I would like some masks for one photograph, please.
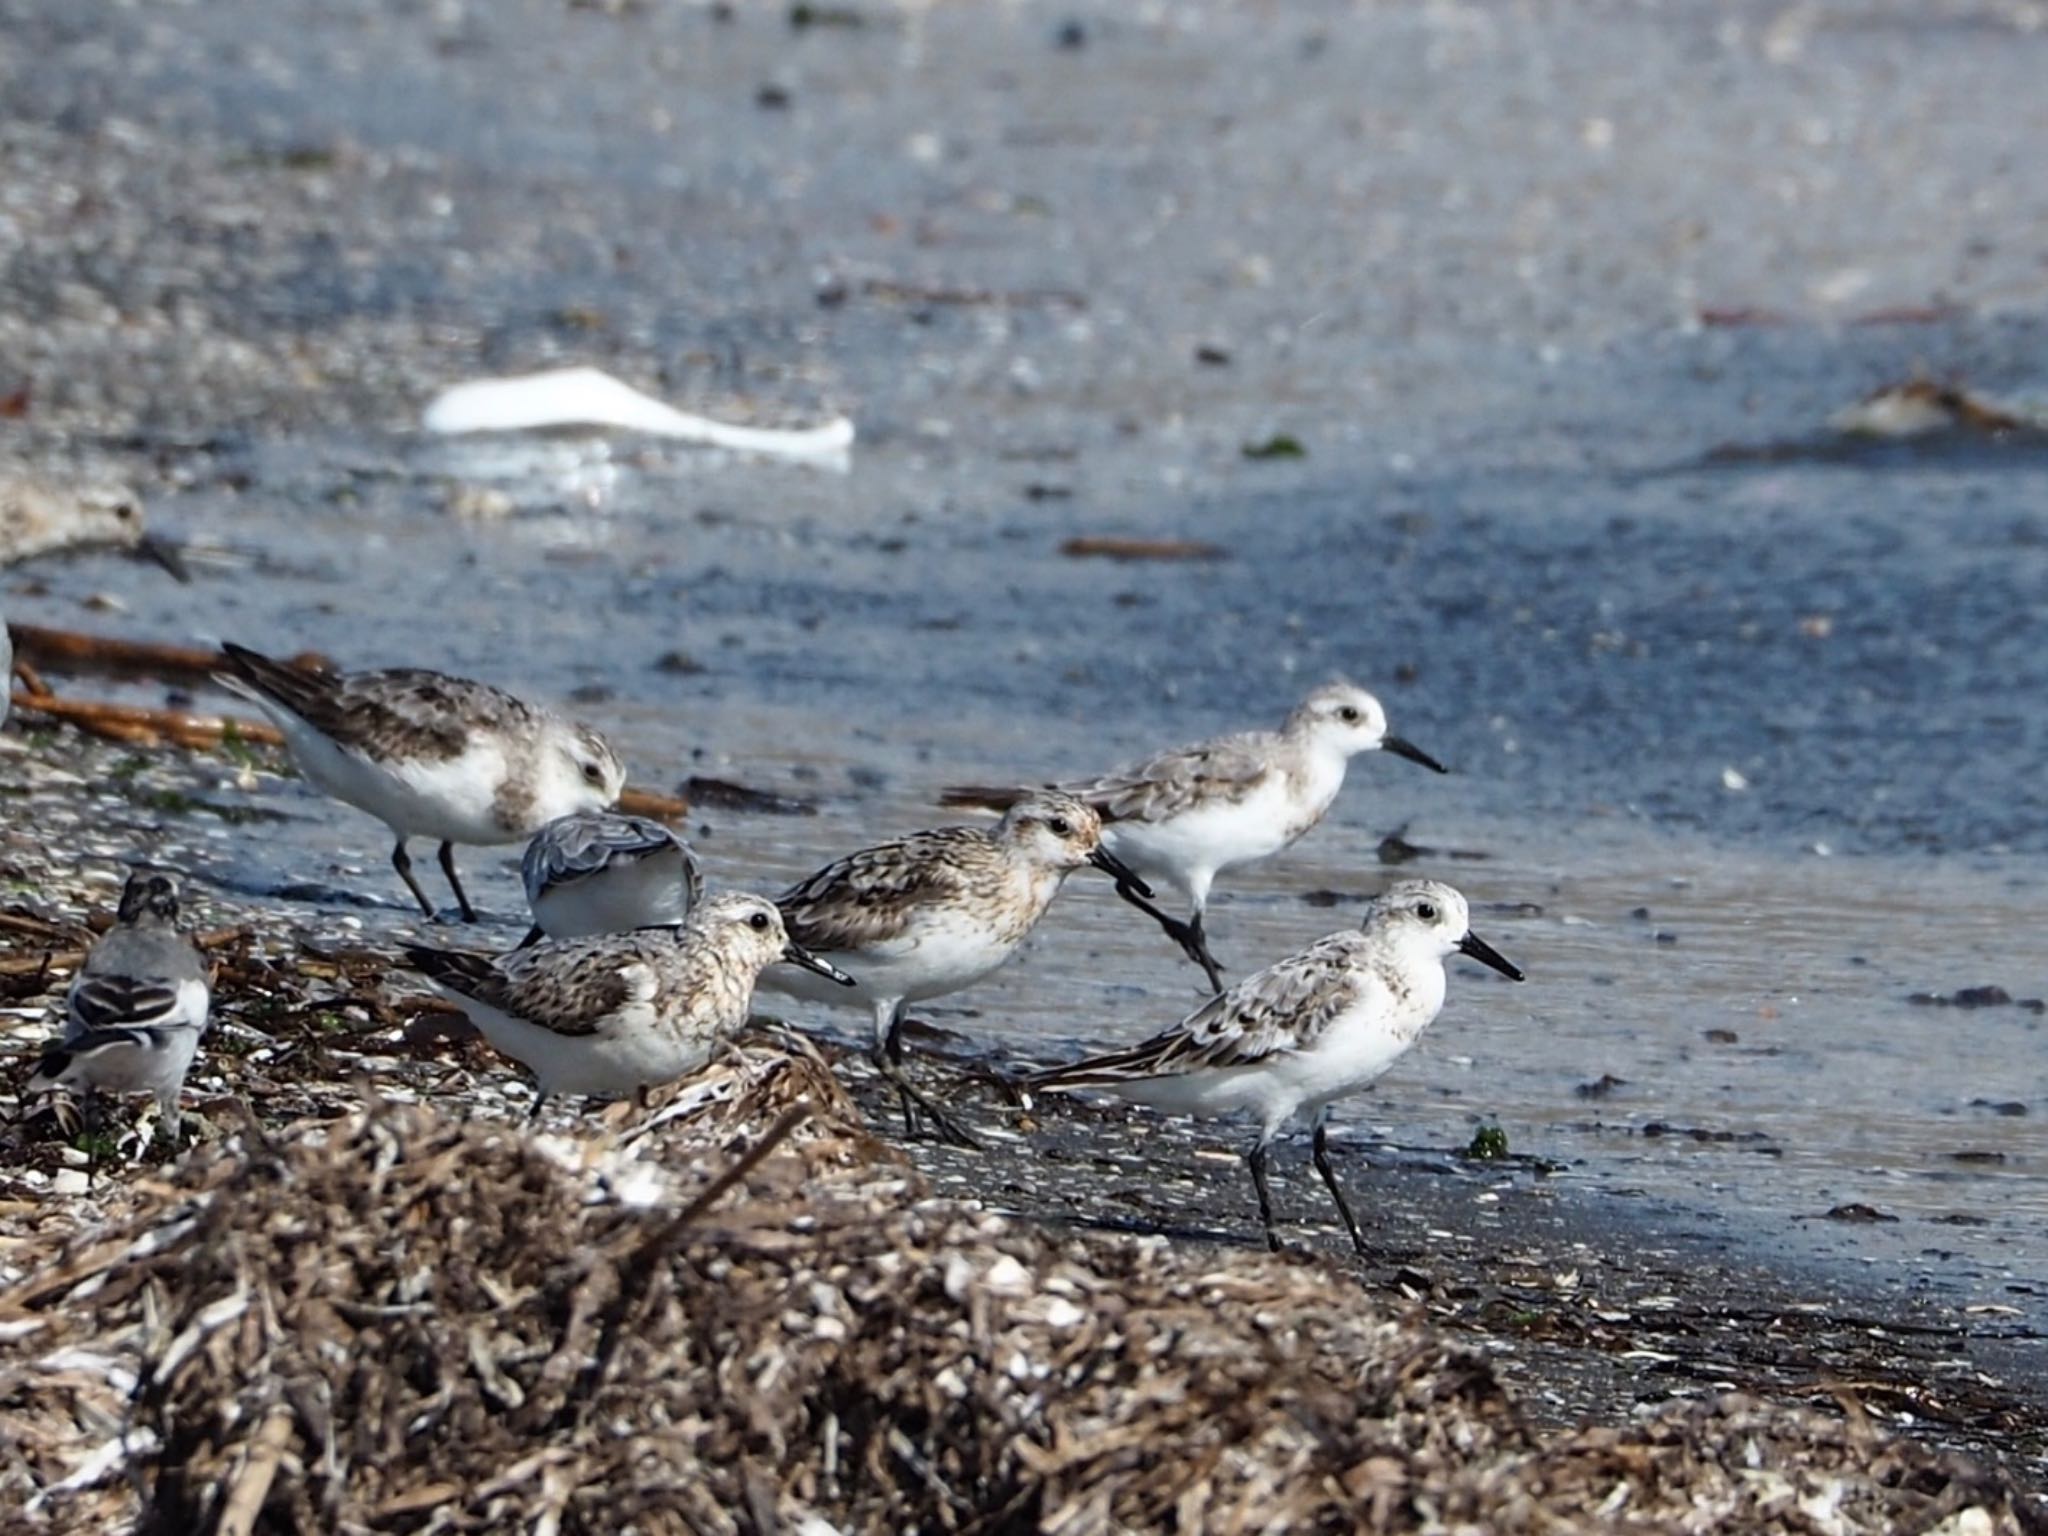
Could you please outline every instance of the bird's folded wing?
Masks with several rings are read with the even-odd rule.
[[[561,1036],[596,1034],[624,1009],[651,1001],[659,987],[659,974],[631,933],[537,946],[494,957],[408,945],[405,950],[409,963],[450,992]]]
[[[701,872],[694,852],[664,825],[641,817],[575,815],[548,825],[528,844],[520,866],[528,897],[599,874],[619,858],[634,860],[660,854],[672,849],[682,852],[688,881],[694,894],[701,889]]]
[[[1256,733],[1244,733],[1164,752],[1141,763],[1062,788],[1095,807],[1106,821],[1160,821],[1181,813],[1202,799],[1235,802],[1254,792],[1272,770],[1269,738]]]
[[[858,852],[831,865],[784,892],[777,901],[791,939],[815,952],[847,952],[887,942],[901,935],[918,905],[955,896],[963,887],[973,863],[963,863],[959,855],[973,856],[987,847],[986,836],[976,828],[946,828],[920,833]]]
[[[178,982],[104,974],[84,974],[75,983],[68,997],[67,1044],[99,1032],[135,1028],[200,1028],[204,1025],[206,993],[203,982]]]
[[[1364,979],[1346,960],[1344,947],[1326,939],[1249,976],[1211,1000],[1173,1028],[1125,1050],[1097,1056],[1042,1076],[1041,1086],[1086,1086],[1089,1082],[1176,1075],[1254,1065],[1277,1055],[1312,1047],[1337,1018],[1358,1000]]]
[[[292,712],[341,747],[379,759],[403,758],[446,759],[460,756],[469,747],[471,728],[495,729],[526,724],[534,713],[524,702],[488,684],[422,669],[395,669],[339,674],[319,673],[275,660],[231,643],[222,647],[235,671],[221,679]]]

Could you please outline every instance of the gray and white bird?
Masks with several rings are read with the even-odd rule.
[[[1293,711],[1279,731],[1242,732],[1163,752],[1120,770],[1058,786],[1093,808],[1103,818],[1105,847],[1132,869],[1183,894],[1192,908],[1187,920],[1175,919],[1131,885],[1119,885],[1119,894],[1155,919],[1190,959],[1202,967],[1212,990],[1222,987],[1221,969],[1208,948],[1203,923],[1209,891],[1219,872],[1281,852],[1322,821],[1341,789],[1351,757],[1366,751],[1386,751],[1443,774],[1443,765],[1389,729],[1385,709],[1371,693],[1340,680],[1315,690]],[[1000,808],[1014,802],[1023,790],[958,785],[943,792],[942,803]]]
[[[657,820],[588,809],[554,819],[536,834],[522,857],[521,873],[535,924],[523,942],[529,946],[544,937],[562,939],[680,924],[703,895],[703,876],[695,853],[681,837]]]
[[[681,925],[543,943],[492,956],[407,945],[406,960],[452,996],[497,1050],[525,1065],[535,1077],[540,1103],[554,1094],[618,1097],[695,1072],[706,1065],[715,1043],[745,1024],[759,973],[778,961],[800,966],[842,986],[851,980],[789,938],[774,902],[751,894],[721,894],[700,902]]]
[[[1096,1089],[1182,1115],[1252,1114],[1258,1135],[1247,1156],[1268,1244],[1279,1248],[1267,1181],[1267,1149],[1282,1126],[1299,1110],[1312,1113],[1314,1161],[1360,1254],[1366,1252],[1363,1236],[1328,1158],[1325,1120],[1330,1103],[1365,1087],[1389,1069],[1438,1015],[1446,995],[1445,957],[1460,952],[1519,982],[1523,973],[1470,931],[1466,898],[1449,885],[1429,880],[1403,880],[1369,903],[1358,929],[1335,932],[1230,987],[1171,1028],[1141,1043],[1027,1077],[1026,1086],[1043,1090]]]
[[[908,1005],[962,990],[1002,967],[1037,923],[1072,872],[1090,864],[1143,889],[1143,882],[1104,849],[1102,822],[1086,804],[1054,790],[1024,794],[994,826],[957,826],[919,832],[850,854],[789,888],[777,900],[792,938],[844,969],[856,983],[849,992],[826,988],[804,973],[777,966],[762,977],[763,987],[806,1001],[865,1004],[873,1013],[875,1066],[897,1089],[910,1123],[913,1105],[927,1112],[942,1135],[963,1144],[974,1144],[966,1131],[903,1076],[900,1066],[900,1032]]]
[[[178,890],[174,878],[160,871],[140,870],[130,875],[121,895],[115,925],[93,945],[68,990],[66,1024],[58,1040],[48,1047],[27,1086],[31,1092],[62,1086],[83,1090],[90,1122],[96,1093],[152,1093],[164,1120],[176,1134],[180,1093],[209,1020],[211,993],[206,964],[193,944],[178,930]]]
[[[477,917],[454,869],[454,844],[493,845],[526,840],[559,816],[613,805],[625,784],[625,772],[613,749],[599,733],[487,684],[416,668],[329,674],[283,663],[235,644],[222,645],[234,673],[218,675],[219,683],[257,704],[280,729],[299,768],[319,789],[382,820],[397,838],[391,863],[429,918],[435,911],[414,878],[406,843],[413,835],[439,839],[439,861],[466,922]]]

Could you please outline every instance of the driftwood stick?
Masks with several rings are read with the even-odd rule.
[[[0,976],[14,976],[75,969],[83,961],[87,952],[82,947],[58,950],[46,949],[34,952],[0,957]],[[192,935],[192,943],[203,952],[219,949],[250,937],[253,931],[243,924]]]
[[[293,1433],[293,1417],[289,1410],[280,1405],[273,1406],[247,1444],[247,1455],[230,1488],[217,1529],[221,1536],[251,1536],[272,1487],[280,1461]]]
[[[230,732],[245,743],[282,747],[284,737],[269,723],[234,717],[199,715],[176,709],[156,709],[64,698],[53,695],[18,693],[13,696],[13,708],[64,720],[93,735],[142,746],[176,745],[200,750],[218,746]]]
[[[645,816],[668,823],[678,822],[689,814],[690,801],[686,798],[643,788],[629,786],[623,790],[617,803],[617,809],[624,814]]]
[[[18,654],[38,666],[56,672],[96,671],[204,682],[225,663],[223,656],[212,650],[114,638],[24,624],[12,624],[11,629]]]

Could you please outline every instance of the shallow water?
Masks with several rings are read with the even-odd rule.
[[[2048,292],[2026,241],[2048,195],[2000,149],[2043,127],[2030,41],[1906,9],[1766,43],[1770,11],[1311,7],[1273,24],[1256,7],[1092,8],[1078,55],[1036,7],[961,6],[796,37],[780,14],[615,16],[538,4],[414,11],[369,4],[305,11],[223,5],[75,33],[57,6],[13,7],[49,35],[30,103],[63,133],[113,114],[183,171],[151,236],[182,255],[81,267],[145,310],[170,288],[256,352],[348,357],[350,370],[239,374],[194,341],[190,388],[161,390],[116,432],[51,384],[50,407],[89,441],[130,443],[157,525],[230,556],[188,587],[96,557],[48,567],[8,607],[20,619],[464,671],[561,699],[615,735],[642,783],[709,773],[814,799],[814,818],[704,814],[699,842],[716,881],[771,888],[866,839],[931,822],[945,782],[1068,775],[1216,730],[1276,722],[1306,685],[1341,670],[1382,691],[1396,726],[1458,772],[1362,759],[1331,821],[1284,859],[1224,879],[1212,922],[1218,954],[1240,972],[1344,921],[1301,895],[1375,889],[1381,834],[1484,856],[1414,863],[1467,889],[1487,936],[1531,973],[1521,988],[1461,966],[1442,1022],[1344,1123],[1404,1145],[1461,1146],[1484,1119],[1598,1191],[1673,1198],[1771,1251],[1854,1259],[2048,1321],[2048,1041],[2039,1012],[1914,1006],[1906,997],[1996,982],[2021,999],[2046,994],[2048,455],[1988,444],[1718,463],[1716,447],[1825,441],[1827,412],[1916,369],[2037,390]],[[692,408],[849,409],[863,431],[844,477],[631,441],[427,442],[408,430],[427,383],[569,359],[602,362]],[[1154,1030],[1195,1002],[1194,972],[1083,874],[1018,965],[934,1017],[998,1048],[1046,1055]],[[328,886],[334,921],[409,926],[378,828],[269,781],[255,795],[290,821],[218,833],[205,874],[243,891]],[[229,228],[238,179],[297,154],[305,195],[249,238],[178,233],[189,203]],[[1102,532],[1212,540],[1220,561],[1130,565],[1062,558],[1063,538]],[[470,852],[475,891],[512,933],[512,853]],[[1239,450],[1285,430],[1308,447],[1302,462],[1250,462]],[[1929,321],[1855,325],[1856,314],[1940,302]],[[954,294],[908,303],[863,288],[871,277]],[[1701,325],[1702,308],[1753,308],[1771,324]],[[1856,1203],[1900,1218],[1863,1226],[1820,1219]],[[764,81],[789,88],[787,113],[752,105]],[[77,608],[93,592],[127,604],[119,619]]]

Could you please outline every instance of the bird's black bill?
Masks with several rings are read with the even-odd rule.
[[[1099,847],[1089,856],[1089,862],[1094,866],[1110,874],[1121,887],[1126,887],[1149,900],[1155,895],[1153,888],[1126,865],[1103,848]]]
[[[1394,755],[1416,763],[1440,774],[1448,773],[1448,769],[1428,754],[1403,738],[1387,734],[1382,738],[1381,749]]]
[[[137,556],[156,564],[180,583],[189,584],[193,579],[193,574],[180,546],[168,539],[155,534],[146,534],[136,543],[135,550]]]
[[[1459,951],[1511,979],[1518,982],[1525,979],[1524,973],[1484,941],[1469,932],[1458,944]]]
[[[816,956],[792,940],[787,942],[782,957],[784,961],[814,972],[843,986],[851,987],[857,985],[856,979]]]

